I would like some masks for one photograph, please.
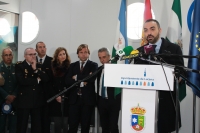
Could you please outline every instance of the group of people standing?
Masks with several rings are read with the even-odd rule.
[[[60,96],[59,96],[49,103],[45,102],[50,98],[77,82],[87,77],[97,71],[98,67],[98,64],[89,60],[90,51],[87,44],[81,44],[77,49],[77,53],[79,60],[73,63],[72,64],[67,51],[64,47],[58,47],[55,51],[53,58],[46,55],[46,45],[42,42],[38,42],[36,45],[36,49],[32,48],[25,48],[24,55],[25,60],[17,62],[14,66],[12,63],[13,54],[11,48],[5,48],[2,52],[2,59],[3,57],[1,73],[5,79],[5,84],[0,88],[0,92],[5,93],[1,98],[1,104],[13,105],[11,110],[15,110],[15,114],[5,113],[1,112],[0,120],[5,124],[0,124],[0,132],[5,132],[6,117],[8,117],[8,128],[10,133],[26,133],[28,124],[29,117],[30,115],[31,127],[31,133],[50,133],[50,124],[53,120],[55,133],[77,133],[79,124],[81,124],[81,133],[88,133],[90,128],[91,118],[95,108],[97,96],[95,92],[95,81],[97,75],[82,82]],[[112,108],[115,106],[109,106],[108,100],[112,99],[114,102],[114,95],[111,95],[108,99],[109,93],[106,96],[101,98],[101,93],[98,97],[100,103],[106,103],[110,110],[104,109],[104,106],[98,106],[101,111],[101,113],[105,115],[102,125],[103,127],[106,123],[112,125],[112,129],[119,132],[117,124],[121,101],[117,100],[115,104],[119,108]],[[107,48],[103,48],[99,50],[100,55],[99,55],[101,63],[108,63],[110,59],[110,55]],[[13,82],[11,88],[11,92],[6,86],[7,84],[11,84],[9,79],[4,75],[7,74],[7,66],[11,66]],[[111,111],[114,111],[117,116],[110,119],[107,115],[112,114]],[[10,103],[14,101],[16,102],[16,106]],[[113,118],[115,118],[117,122],[113,122]],[[7,61],[4,57],[8,58],[10,62]],[[6,71],[3,70],[5,66]],[[105,128],[105,130],[111,130]]]
[[[105,87],[103,83],[104,79],[104,70],[103,65],[99,67],[97,63],[89,60],[90,51],[88,45],[82,43],[77,49],[78,61],[71,63],[70,57],[67,51],[64,47],[59,47],[56,49],[52,58],[46,55],[46,45],[42,42],[38,42],[36,45],[36,49],[32,48],[25,48],[24,55],[25,60],[21,62],[17,62],[16,65],[12,64],[13,53],[11,49],[7,48],[2,51],[2,58],[3,60],[0,65],[0,71],[5,80],[4,86],[0,86],[0,105],[11,105],[12,107],[11,111],[7,113],[1,111],[0,120],[0,133],[4,133],[6,129],[5,128],[6,118],[9,118],[8,127],[10,133],[26,133],[29,115],[31,119],[31,133],[50,133],[50,124],[53,120],[55,129],[54,133],[77,133],[79,123],[81,126],[81,133],[89,133],[91,119],[95,106],[97,105],[100,117],[100,122],[102,129],[102,133],[119,133],[118,124],[119,113],[121,106],[121,93],[115,96],[114,94],[115,88],[113,87]],[[160,98],[159,108],[158,129],[158,133],[167,133],[173,131],[175,128],[175,112],[169,92],[160,92],[159,98]],[[145,22],[144,27],[144,34],[146,39],[149,43],[146,45],[157,45],[158,52],[166,49],[175,54],[182,54],[181,50],[179,46],[168,42],[164,39],[160,37],[161,29],[159,23],[155,20],[152,19]],[[99,59],[102,64],[109,63],[111,58],[109,50],[103,47],[98,50],[98,55]],[[45,102],[50,98],[79,81],[80,81],[96,72],[99,71],[96,75],[78,84],[65,93],[59,96],[49,103]],[[174,58],[172,59],[166,58],[166,62],[174,64],[183,65],[183,62],[182,58]],[[135,64],[145,64],[147,63],[136,59]],[[95,80],[97,80],[97,90],[95,93]],[[143,46],[137,49],[143,52]],[[13,111],[16,113],[11,114]]]

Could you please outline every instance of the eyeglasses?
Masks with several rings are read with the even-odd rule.
[[[12,57],[14,55],[10,54],[6,54],[2,56],[8,57]]]
[[[36,56],[36,53],[31,53],[33,54],[25,54],[31,56]]]

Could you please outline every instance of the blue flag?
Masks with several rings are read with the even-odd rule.
[[[117,41],[113,46],[112,53],[112,57],[115,57],[116,55],[116,51],[122,49],[124,49],[127,45],[128,47],[127,34],[126,18],[126,0],[121,0],[121,3],[119,13],[117,27],[116,38],[117,38],[116,42]],[[112,63],[124,64],[124,61],[119,61],[118,62],[114,62]]]
[[[189,55],[191,55],[195,56],[200,54],[200,16],[199,18],[200,10],[200,0],[194,0],[194,4],[193,19],[191,34],[190,40]],[[188,75],[188,80],[198,87],[199,89],[200,85],[200,74],[195,73],[193,72],[189,72]],[[188,62],[188,67],[192,69],[200,70],[200,66],[197,58],[190,58]],[[190,86],[191,87],[192,87],[194,93],[199,97],[200,97],[200,93],[198,89],[197,91],[194,87]]]
[[[116,55],[116,51],[120,49],[124,49],[127,45],[128,47],[127,34],[126,18],[126,0],[121,0],[121,3],[119,13],[118,20],[117,29],[116,38],[117,36],[117,41],[113,46],[112,53],[112,57],[115,57]],[[119,94],[120,92],[121,94],[121,88],[115,88],[114,94],[115,96]],[[111,62],[113,63],[122,64],[126,63],[127,65],[128,61],[118,61],[116,62]]]
[[[126,13],[127,15],[126,10],[126,0],[122,0],[121,3],[119,15],[118,20],[119,18],[120,24],[120,31],[125,40],[125,47],[128,46],[127,37],[127,33],[126,18]]]

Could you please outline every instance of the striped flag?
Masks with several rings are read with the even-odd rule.
[[[121,0],[121,3],[118,19],[117,31],[116,34],[117,40],[116,44],[114,44],[112,51],[112,57],[115,57],[116,56],[116,52],[117,50],[125,48],[127,45],[128,47],[127,34],[126,18],[126,0]],[[114,94],[115,96],[120,93],[121,93],[121,88],[115,88]],[[115,62],[111,62],[114,63],[122,64],[125,62],[123,61],[119,61]]]
[[[182,48],[182,22],[181,9],[181,5],[180,0],[174,0],[173,2],[171,14],[170,19],[169,25],[168,27],[166,39],[171,42],[177,44]]]
[[[150,0],[145,0],[145,4],[144,15],[144,22],[149,19],[152,19],[151,7],[151,3]],[[142,46],[147,43],[146,39],[144,37],[144,33],[142,30],[142,35],[141,46]]]
[[[126,0],[121,0],[121,4],[119,13],[118,20],[116,35],[117,41],[114,45],[112,51],[112,57],[115,57],[116,55],[116,51],[120,49],[122,49],[127,46],[128,46],[127,35],[126,19]],[[117,61],[119,62],[114,62],[117,63],[124,63],[124,61]]]
[[[173,2],[170,19],[169,25],[168,27],[166,39],[171,42],[177,44],[182,48],[182,22],[181,9],[181,5],[180,0],[174,0]],[[186,96],[186,85],[184,82],[183,84],[179,84],[179,100],[182,101]]]

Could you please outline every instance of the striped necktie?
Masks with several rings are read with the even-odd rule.
[[[84,62],[85,64],[84,60],[82,63],[81,61],[81,65],[80,72],[82,72],[84,68]]]

